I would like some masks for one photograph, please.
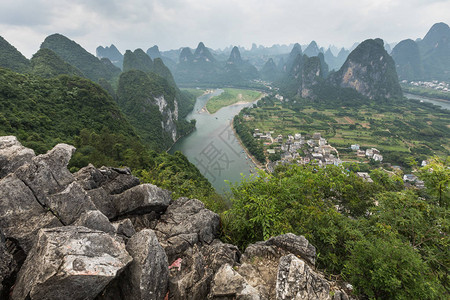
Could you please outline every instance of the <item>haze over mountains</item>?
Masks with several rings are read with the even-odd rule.
[[[258,46],[254,43],[250,49],[237,46],[214,50],[206,47],[201,41],[196,49],[184,48],[160,52],[156,45],[147,50],[147,54],[153,58],[161,58],[165,64],[172,72],[177,83],[185,85],[225,83],[234,84],[259,78],[264,80],[273,81],[280,77],[280,73],[289,72],[293,61],[299,52],[310,57],[321,55],[322,67],[337,71],[341,68],[349,54],[357,47],[358,42],[348,49],[343,48],[339,49],[331,44],[325,49],[314,41],[306,45],[295,44],[287,45],[274,45],[270,47]],[[394,58],[398,75],[401,80],[449,80],[448,68],[450,52],[450,30],[447,24],[443,23],[434,24],[423,39],[411,40],[404,40],[398,43],[384,44],[385,51]],[[119,67],[123,57],[114,45],[104,48],[100,45],[97,49],[97,54],[99,58],[107,57]],[[230,59],[240,56],[238,64],[234,63],[230,64]]]

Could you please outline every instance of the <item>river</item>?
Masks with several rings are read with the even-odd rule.
[[[445,109],[450,110],[450,101],[447,100],[435,99],[422,96],[405,93],[404,92],[404,96],[409,99],[422,100],[420,101],[431,103],[441,107]]]
[[[206,94],[197,98],[193,111],[186,118],[187,120],[196,119],[196,128],[191,134],[178,140],[169,152],[181,151],[200,171],[211,183],[218,193],[223,193],[229,190],[229,185],[224,181],[236,182],[241,180],[241,174],[248,176],[255,171],[255,166],[251,160],[246,154],[235,136],[231,126],[231,122],[234,116],[239,113],[242,108],[253,105],[251,103],[230,105],[221,109],[214,114],[210,114],[203,109],[207,101],[214,96],[220,95],[223,91],[218,89],[212,93]]]

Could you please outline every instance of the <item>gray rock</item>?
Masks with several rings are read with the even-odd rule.
[[[94,299],[112,279],[116,277],[132,260],[126,250],[123,242],[119,239],[103,232],[89,229],[85,227],[68,226],[56,228],[40,230],[35,243],[19,273],[12,296],[13,300],[30,298],[31,299]]]
[[[142,300],[146,299],[153,300],[163,299],[167,293],[168,289],[168,264],[167,257],[163,249],[160,245],[154,232],[148,228],[135,234],[128,242],[126,248],[129,253],[133,257],[133,261],[125,271],[125,280],[122,281],[122,293],[128,297],[125,299],[138,300]]]
[[[292,233],[288,233],[271,238],[264,243],[267,245],[274,245],[286,251],[301,257],[310,263],[314,266],[316,257],[316,250],[314,246],[310,244],[308,240],[303,236],[298,236]]]
[[[111,219],[115,218],[117,214],[116,210],[112,201],[112,196],[108,194],[107,193],[103,188],[99,187],[94,189],[88,190],[86,192],[89,197],[90,197],[97,209],[101,211],[104,214],[110,219]]]
[[[74,178],[67,168],[69,162],[76,148],[70,145],[64,144],[57,144],[53,149],[49,151],[45,154],[36,156],[34,159],[38,162],[45,162],[51,169],[53,177],[57,181],[60,186],[65,186],[69,184],[74,181]]]
[[[108,218],[102,213],[98,210],[90,210],[83,213],[72,225],[75,226],[83,226],[95,230],[97,230],[112,234],[116,232],[115,228],[110,222]]]
[[[99,170],[107,180],[103,183],[101,185],[107,193],[112,194],[119,194],[131,188],[140,184],[139,179],[131,174],[131,170],[128,168],[115,168],[103,167]]]
[[[132,175],[129,168],[115,168],[103,167],[99,169],[95,168],[91,163],[88,166],[81,169],[74,175],[77,181],[82,185],[85,190],[89,190],[94,189],[101,187],[104,189],[107,194],[119,194],[132,187],[140,184],[139,179]]]
[[[0,180],[0,231],[4,234],[6,238],[16,240],[21,248],[27,253],[31,248],[34,239],[39,229],[45,228],[62,226],[61,222],[50,211],[43,208],[36,199],[32,191],[20,180],[13,174],[11,174]]]
[[[315,265],[316,251],[314,246],[310,244],[308,240],[304,237],[289,233],[285,234],[270,238],[269,240],[263,242],[259,242],[252,244],[247,247],[245,251],[244,256],[251,257],[256,256],[265,257],[270,256],[277,260],[282,256],[286,255],[290,253],[300,256],[313,266]]]
[[[16,176],[23,181],[33,192],[38,201],[45,206],[47,205],[47,196],[53,194],[60,192],[65,189],[67,185],[74,181],[72,174],[67,170],[67,165],[75,148],[65,144],[58,144],[51,150],[45,154],[34,157],[30,163],[23,165],[15,171]]]
[[[22,146],[15,136],[2,136],[0,139],[0,179],[11,173],[21,166],[27,163],[30,163],[35,154],[33,150]]]
[[[8,292],[3,290],[8,288],[7,284],[3,283],[11,276],[16,267],[16,263],[12,256],[8,251],[5,244],[4,236],[0,233],[0,298],[1,298],[3,294],[8,294],[6,293]]]
[[[161,244],[168,254],[169,261],[175,256],[194,244],[198,242],[208,244],[213,241],[219,227],[219,216],[211,211],[205,208],[204,204],[197,199],[179,198],[170,205],[162,216],[155,228],[156,233]]]
[[[240,256],[239,251],[236,246],[222,243],[220,240],[215,240],[209,245],[206,244],[202,246],[196,244],[186,250],[175,259],[171,261],[170,268],[170,277],[169,294],[171,299],[206,299],[210,291],[211,283],[215,273],[220,269],[222,265],[227,264],[231,266],[235,266]]]
[[[286,256],[283,256],[280,260],[278,271],[276,289],[276,299],[279,300],[304,299],[308,300],[319,299],[331,299],[330,292],[330,286],[326,280],[322,276],[315,272],[302,260],[291,254]]]
[[[170,192],[151,184],[142,184],[127,190],[121,194],[112,196],[112,202],[113,202],[117,212],[117,216],[139,214],[145,214],[153,211],[158,212],[162,212],[167,208],[171,201]]]
[[[76,220],[84,213],[92,210],[96,210],[95,206],[91,199],[80,185],[76,182],[72,182],[62,191],[58,193],[46,197],[46,201],[45,205],[51,209],[58,217],[64,225],[70,225]]]
[[[132,223],[129,218],[114,222],[112,224],[113,228],[114,227],[116,234],[120,235],[127,238],[131,238],[136,232],[135,228],[134,228]]]
[[[100,187],[102,183],[106,181],[106,179],[100,171],[91,164],[88,165],[88,166],[81,168],[78,172],[74,173],[74,177],[77,182],[86,190],[90,190],[95,189]]]
[[[348,295],[343,291],[339,290],[334,292],[333,300],[349,300],[349,299]]]
[[[208,299],[238,299],[259,300],[260,298],[259,293],[256,289],[249,285],[243,277],[233,269],[231,265],[225,264],[217,271],[215,275],[211,286],[211,290],[208,296]]]

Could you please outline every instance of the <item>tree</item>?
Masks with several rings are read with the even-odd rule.
[[[445,160],[438,157],[434,157],[430,159],[427,165],[423,167],[419,170],[419,177],[424,181],[427,188],[428,193],[432,196],[436,198],[440,206],[443,207],[448,208],[450,203],[450,191],[449,187],[450,177],[450,155]]]

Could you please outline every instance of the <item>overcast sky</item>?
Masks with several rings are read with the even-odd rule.
[[[195,48],[199,41],[203,41],[207,47],[216,49],[238,44],[249,49],[252,43],[265,45],[298,43],[305,44],[314,39],[320,46],[326,47],[330,44],[349,47],[355,42],[370,38],[379,37],[390,43],[409,38],[415,39],[424,36],[430,27],[437,22],[444,22],[450,25],[450,0],[252,0],[0,0],[0,34],[29,58],[35,53],[46,36],[55,33],[60,33],[75,41],[94,54],[97,46],[115,44],[121,52],[130,49],[141,48],[145,51],[156,43],[162,51],[187,46]]]

